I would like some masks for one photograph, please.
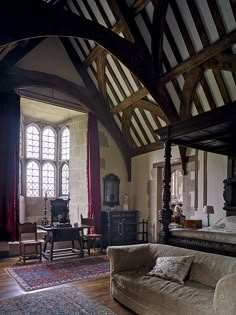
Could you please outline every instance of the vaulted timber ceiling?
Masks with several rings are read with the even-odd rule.
[[[113,135],[126,158],[161,148],[162,144],[158,140],[155,130],[174,122],[185,119],[216,108],[236,100],[235,74],[236,66],[235,46],[236,38],[236,3],[232,0],[122,0],[117,1],[111,0],[24,0],[18,1],[8,0],[0,4],[0,54],[1,86],[12,85],[17,80],[29,84],[26,78],[29,74],[29,79],[42,81],[34,72],[29,73],[13,69],[16,63],[48,36],[58,36],[74,66],[83,80],[88,93],[70,82],[60,81],[60,78],[48,78],[48,83],[53,81],[60,87],[67,85],[74,97],[80,93],[88,96],[88,104],[85,97],[82,102],[88,109],[93,111]]]

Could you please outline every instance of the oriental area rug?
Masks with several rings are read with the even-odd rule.
[[[109,260],[107,256],[95,256],[97,257],[76,258],[74,259],[36,264],[10,267],[4,268],[19,284],[24,290],[29,291],[41,289],[49,287],[63,284],[84,279],[88,279],[108,275],[110,271],[110,267]]]
[[[115,315],[115,313],[110,310],[103,305],[88,297],[77,289],[73,287],[61,287],[63,288],[50,289],[46,291],[42,291],[31,293],[24,294],[16,297],[0,300],[0,315],[68,315],[77,315],[81,314],[88,315]]]

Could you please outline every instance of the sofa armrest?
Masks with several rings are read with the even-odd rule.
[[[136,245],[114,246],[109,246],[107,252],[109,259],[110,257],[111,272],[112,274],[118,272],[137,269],[144,266],[152,266],[153,260],[150,253],[149,248],[149,244],[140,244]]]
[[[234,274],[227,275],[221,278],[217,283],[215,290],[213,303],[213,307],[216,314],[217,315],[235,315],[236,313],[236,273],[232,273]]]

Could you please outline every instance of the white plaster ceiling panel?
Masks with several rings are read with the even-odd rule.
[[[189,58],[189,54],[183,38],[178,25],[176,21],[175,17],[171,8],[169,6],[167,9],[166,19],[169,26],[170,30],[172,34],[181,56],[183,60]]]
[[[133,78],[131,73],[125,65],[119,61],[118,61],[124,72],[128,80],[134,91],[134,92],[138,91],[138,87]]]
[[[229,0],[216,0],[217,2],[218,7],[222,17],[225,27],[228,33],[229,32],[230,32],[236,28],[236,23],[231,7]]]
[[[155,142],[155,138],[154,140],[153,136],[150,131],[144,119],[141,114],[139,109],[135,108],[135,110],[134,110],[140,122],[140,123],[144,129],[149,139],[152,143]]]
[[[147,143],[147,142],[144,136],[137,123],[133,116],[132,116],[131,120],[133,125],[137,132],[139,136],[142,140],[145,146]]]
[[[221,73],[228,90],[231,100],[231,101],[235,101],[236,99],[236,87],[234,79],[232,73],[228,71],[221,70]]]
[[[212,72],[212,70],[206,70],[204,73],[206,79],[209,87],[212,93],[212,95],[215,101],[217,107],[224,105],[224,101],[221,94],[218,86],[214,76]]]
[[[151,37],[149,32],[146,26],[146,25],[143,20],[142,16],[140,14],[135,17],[135,19],[136,23],[140,31],[147,46],[150,52],[151,52]]]
[[[181,15],[183,19],[189,35],[194,46],[195,51],[197,52],[201,50],[203,48],[199,34],[197,30],[191,14],[188,6],[186,2],[186,0],[177,0],[177,2]]]

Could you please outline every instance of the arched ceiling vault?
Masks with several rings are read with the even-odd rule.
[[[55,36],[59,38],[69,58],[82,79],[86,88],[99,98],[99,103],[86,104],[92,110],[97,112],[98,118],[108,122],[110,132],[119,145],[128,162],[132,156],[158,149],[162,147],[154,130],[174,122],[208,111],[235,101],[236,97],[235,81],[236,59],[235,53],[236,31],[236,6],[234,1],[226,0],[118,0],[23,0],[19,1],[9,0],[0,5],[0,58],[1,84],[6,86],[16,64],[47,37]]]

